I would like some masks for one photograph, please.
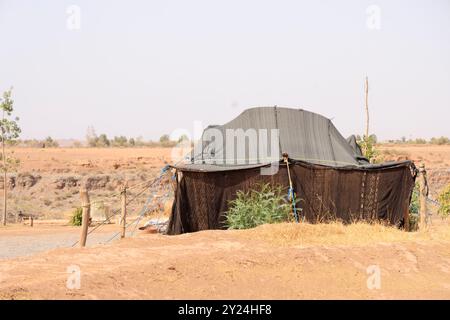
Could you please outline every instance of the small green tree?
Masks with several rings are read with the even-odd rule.
[[[170,136],[167,134],[165,134],[161,136],[159,140],[161,144],[162,143],[166,143],[170,141]]]
[[[52,147],[56,148],[60,146],[59,145],[58,142],[54,140],[49,136],[48,136],[43,143],[44,147],[48,147],[52,148]]]
[[[113,146],[122,147],[126,147],[128,145],[128,141],[127,137],[123,136],[115,136],[113,140],[112,141]]]
[[[12,117],[14,100],[11,97],[12,93],[12,89],[11,89],[3,93],[3,95],[0,99],[0,110],[2,113],[2,118],[0,122],[1,138],[2,149],[1,156],[1,170],[3,171],[4,193],[3,221],[3,225],[6,225],[7,215],[7,173],[14,170],[19,166],[19,160],[13,157],[13,152],[8,154],[6,148],[9,145],[19,137],[21,130],[17,123],[20,119],[17,117]]]
[[[362,139],[358,141],[357,141],[361,148],[363,155],[372,163],[375,161],[379,154],[375,147],[376,142],[377,138],[375,135],[371,135],[368,137],[364,135]]]
[[[109,147],[111,143],[106,134],[100,134],[96,142],[96,146],[99,147]]]

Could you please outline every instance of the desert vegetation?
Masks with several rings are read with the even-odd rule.
[[[269,184],[258,184],[248,191],[238,191],[236,199],[229,202],[229,209],[227,213],[227,224],[230,229],[246,229],[255,227],[262,224],[271,223],[288,222],[291,218],[290,214],[291,208],[291,204],[286,201],[286,191],[280,186],[272,186]]]

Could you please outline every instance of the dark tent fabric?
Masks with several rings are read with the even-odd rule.
[[[352,148],[359,159],[367,161],[367,163],[368,163],[367,159],[364,158],[362,152],[361,147],[358,145],[357,140],[355,135],[351,135],[346,139],[348,143]]]
[[[225,222],[229,201],[234,199],[238,190],[246,191],[254,188],[259,183],[270,183],[274,185],[280,185],[287,190],[289,183],[286,165],[281,160],[281,152],[289,153],[290,171],[301,214],[310,223],[334,220],[339,220],[346,223],[358,220],[367,220],[382,219],[393,225],[402,225],[407,214],[416,175],[416,169],[413,163],[409,161],[370,165],[347,141],[336,129],[331,121],[319,115],[304,110],[270,107],[249,109],[232,121],[223,126],[214,126],[206,128],[201,143],[201,150],[193,153],[190,162],[176,165],[177,175],[177,185],[167,234],[177,234],[212,229],[226,229]],[[218,130],[214,132],[223,132],[227,129],[279,129],[280,152],[276,155],[242,163],[230,163],[225,160],[227,152],[227,143],[219,140],[211,139],[207,132],[213,128]],[[269,166],[275,162],[279,164],[279,169],[274,175],[261,175],[261,169]],[[245,155],[249,155],[247,147]]]

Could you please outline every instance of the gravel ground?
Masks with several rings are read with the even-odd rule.
[[[63,247],[71,247],[75,242],[79,240],[79,234],[72,233],[65,234],[61,233],[61,234],[28,235],[16,235],[0,238],[0,259],[5,259],[18,257],[29,256],[39,252],[47,251],[53,249]],[[88,236],[87,246],[91,246],[104,243],[112,237],[117,232],[113,232],[109,233],[93,233]]]

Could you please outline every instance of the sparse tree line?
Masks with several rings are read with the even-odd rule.
[[[73,147],[86,147],[97,148],[120,147],[173,147],[183,140],[187,140],[189,139],[185,136],[180,137],[177,141],[171,140],[169,135],[167,134],[160,137],[159,141],[145,140],[141,137],[137,137],[115,136],[113,138],[109,138],[106,134],[97,135],[93,129],[89,129],[85,141],[75,141],[70,145]],[[9,140],[5,141],[6,146],[11,146],[35,148],[57,148],[61,145],[50,136],[44,139],[23,139]]]
[[[394,139],[388,140],[383,142],[398,144],[425,144],[442,145],[446,145],[450,144],[450,138],[448,137],[443,136],[439,137],[432,137],[432,138],[428,140],[422,138],[410,139],[405,138],[407,137],[402,137],[399,139]],[[378,143],[377,135],[373,134],[369,136],[369,140],[374,144]],[[360,135],[356,135],[356,139],[360,145],[363,140]]]
[[[117,147],[173,147],[176,145],[176,141],[165,140],[159,141],[145,140],[141,137],[132,138],[134,137],[127,138],[126,136],[115,136],[112,138],[108,138],[107,134],[100,134],[100,135],[86,140],[86,147],[100,148]],[[77,146],[83,146],[81,143]]]
[[[406,139],[406,137],[403,137],[399,140],[388,140],[389,143],[404,144],[425,144],[442,145],[446,145],[450,144],[450,138],[443,136],[439,137],[432,137],[431,139],[427,140],[422,138],[410,139]]]
[[[18,139],[13,141],[9,141],[7,145],[14,146],[24,147],[39,148],[55,148],[59,147],[59,143],[49,136],[45,139],[39,140],[41,139],[23,139],[25,140]]]
[[[179,142],[187,138],[183,136],[177,141],[171,140],[169,135],[165,134],[160,137],[159,141],[145,140],[141,137],[132,138],[128,138],[125,136],[114,136],[113,138],[109,138],[106,134],[97,135],[93,127],[89,127],[87,133],[86,138],[86,142],[88,147],[99,147],[103,148],[112,147],[173,147]]]

